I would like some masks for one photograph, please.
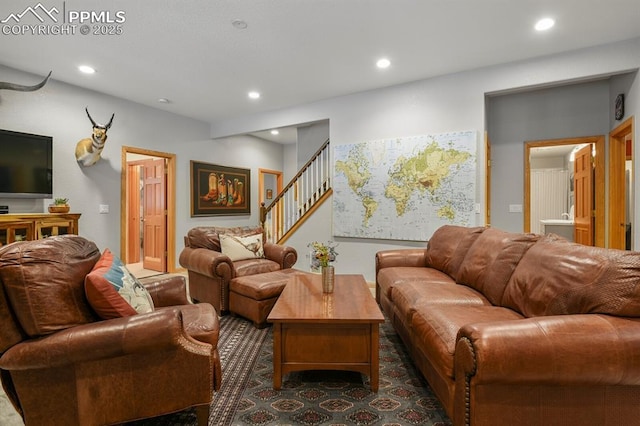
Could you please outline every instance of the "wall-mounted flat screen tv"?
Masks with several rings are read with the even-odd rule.
[[[0,130],[0,198],[52,198],[53,179],[52,166],[52,137],[4,130]]]

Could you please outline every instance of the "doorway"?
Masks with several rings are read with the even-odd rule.
[[[259,195],[258,199],[259,207],[259,211],[261,211],[264,202],[264,206],[269,206],[281,192],[283,187],[283,173],[280,171],[260,168],[258,171],[259,175]],[[274,223],[281,223],[283,217],[278,204],[278,206],[273,210],[273,217],[276,222]],[[268,235],[269,239],[272,236]]]
[[[123,146],[121,164],[121,252],[126,264],[136,264],[146,271],[161,273],[175,272],[175,154]]]
[[[633,117],[630,117],[610,132],[609,137],[609,229],[608,244],[609,248],[632,250],[634,246],[633,241],[632,219],[634,214],[633,167]]]
[[[572,150],[567,147],[572,148],[578,146],[591,145],[593,153],[593,211],[590,219],[594,231],[587,231],[593,234],[591,243],[596,246],[605,247],[605,177],[604,146],[605,140],[604,136],[593,136],[591,137],[583,137],[553,140],[531,141],[525,143],[525,152],[524,225],[524,231],[539,233],[540,229],[532,228],[532,191],[532,154],[537,150],[559,150],[567,154]],[[561,212],[557,224],[562,224],[562,214],[565,213],[570,216],[571,205],[575,205],[584,200],[581,199],[570,200],[565,208],[566,211]],[[573,178],[567,181],[569,186],[573,182]]]

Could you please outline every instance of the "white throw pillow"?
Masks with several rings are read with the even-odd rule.
[[[241,237],[223,234],[220,234],[219,236],[222,253],[228,256],[233,261],[258,258],[263,258],[264,254],[262,234],[258,234]]]

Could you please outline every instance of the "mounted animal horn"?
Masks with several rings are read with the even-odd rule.
[[[22,85],[6,82],[0,82],[0,90],[12,90],[17,91],[28,92],[37,90],[41,88],[46,84],[52,73],[52,71],[50,71],[43,81],[37,84],[32,86],[28,86]]]
[[[79,164],[83,166],[90,166],[96,163],[100,159],[107,137],[107,130],[111,127],[115,114],[113,114],[108,124],[102,125],[95,122],[88,111],[88,106],[85,110],[89,119],[93,125],[93,130],[91,138],[86,138],[79,141],[76,146],[75,153],[76,159]]]
[[[88,110],[88,107],[86,107],[85,110],[89,119],[91,122],[93,127],[96,128],[100,128],[105,130],[105,131],[109,129],[111,127],[112,123],[115,113],[113,113],[111,118],[107,125],[103,125],[99,124],[94,121],[90,114]]]

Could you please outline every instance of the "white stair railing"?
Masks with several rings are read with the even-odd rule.
[[[283,243],[306,219],[331,193],[331,172],[329,139],[323,145],[274,199],[267,207],[262,203],[260,214],[260,221],[265,231],[267,242]]]

